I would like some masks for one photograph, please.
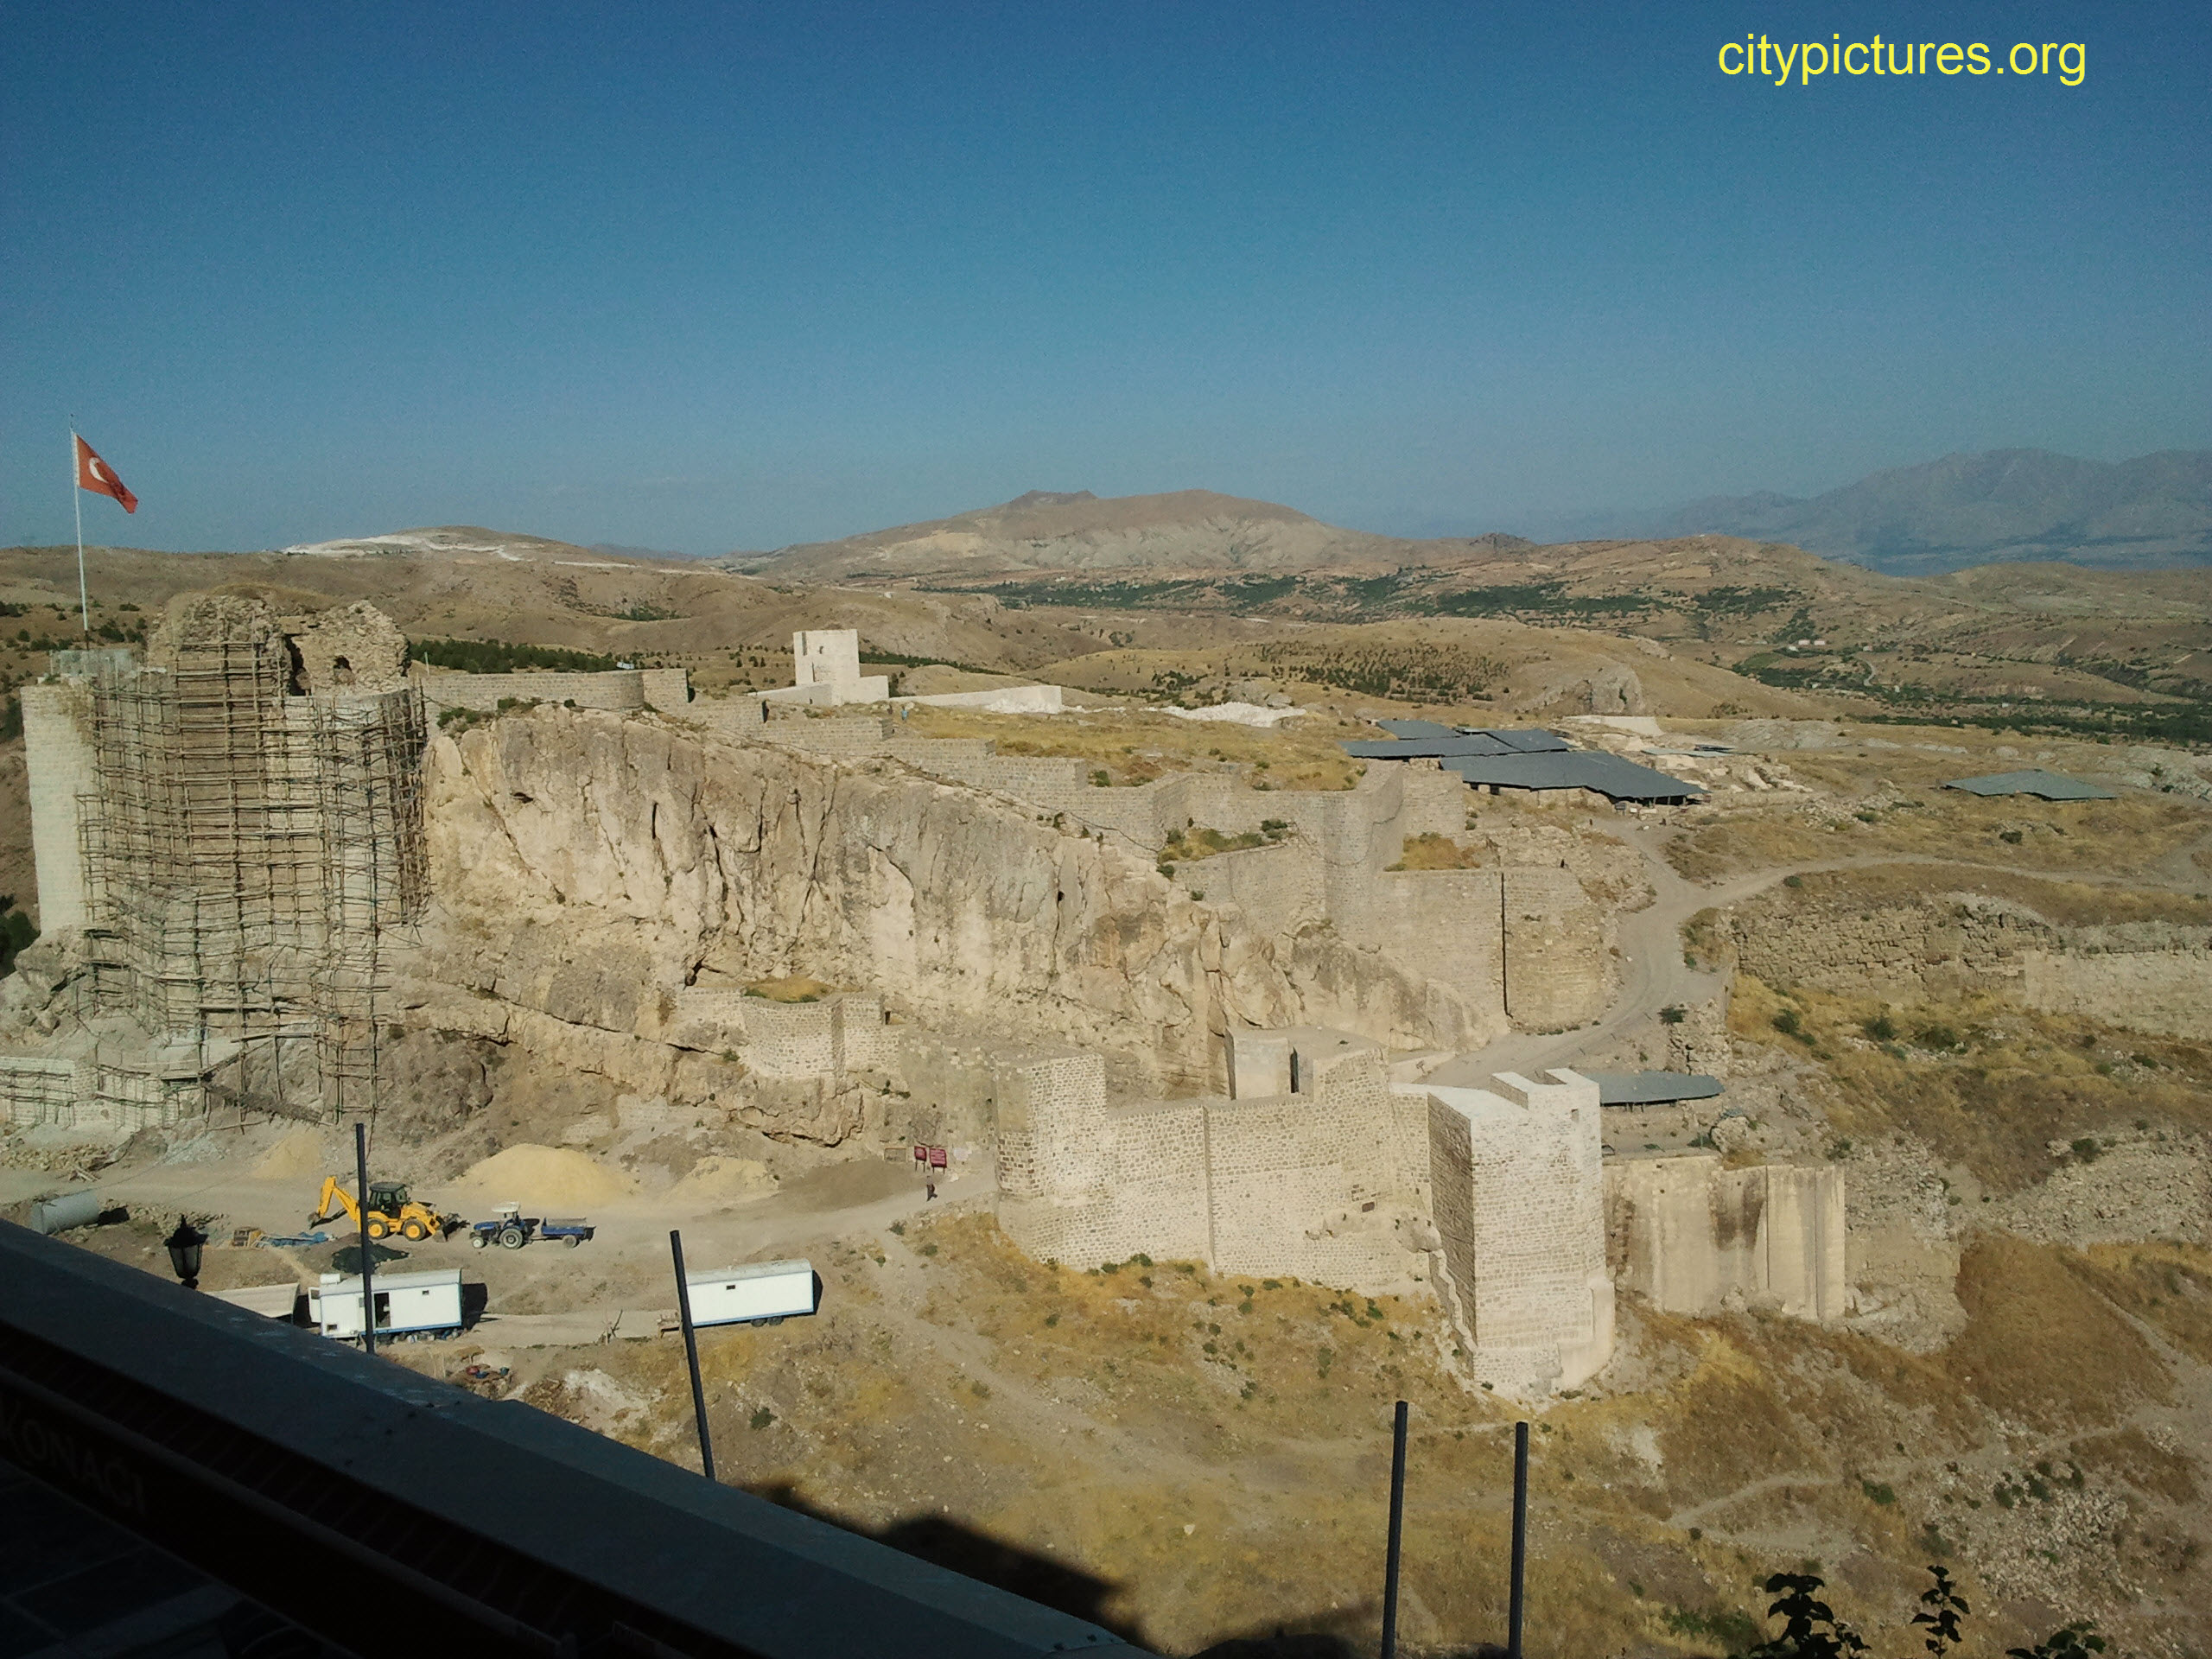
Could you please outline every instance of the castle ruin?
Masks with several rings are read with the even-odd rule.
[[[248,598],[177,599],[144,652],[67,652],[23,697],[44,938],[5,990],[0,1100],[11,1121],[111,1134],[179,1122],[220,1101],[326,1122],[385,1103],[391,1026],[524,1046],[705,1124],[772,1120],[833,1142],[861,1129],[899,1140],[887,1103],[940,1088],[996,1168],[1001,1224],[1029,1253],[1088,1268],[1147,1255],[1233,1274],[1293,1276],[1357,1292],[1433,1294],[1481,1380],[1522,1394],[1578,1387],[1611,1355],[1617,1284],[1685,1313],[1751,1305],[1824,1321],[1846,1312],[1841,1175],[1832,1168],[1729,1168],[1710,1154],[1625,1160],[1606,1154],[1597,1085],[1570,1070],[1456,1089],[1393,1077],[1391,1050],[1474,1049],[1511,1028],[1580,1024],[1611,1000],[1610,916],[1563,865],[1402,870],[1406,842],[1466,827],[1465,784],[1421,761],[1376,769],[1345,791],[1255,791],[1224,775],[1179,774],[1125,790],[1096,787],[1076,760],[999,755],[984,741],[909,739],[895,720],[690,700],[681,670],[513,677],[409,671],[398,631],[367,605],[289,619]],[[930,1018],[956,1031],[1006,955],[1049,1031],[1089,1030],[1083,1046],[1029,1046],[1003,1015],[965,1061],[940,1063]],[[1131,972],[1095,953],[1172,923],[1180,966],[1102,1009],[1086,974]],[[438,817],[426,804],[426,707],[535,710],[437,745]],[[1168,839],[1196,823],[1269,838],[1160,877],[1151,867]],[[807,951],[842,989],[791,1004],[751,994],[747,976],[798,973]],[[441,903],[465,922],[446,942],[467,960],[413,951],[419,924]],[[953,871],[984,846],[999,861],[971,884]],[[578,942],[588,967],[545,950],[548,929]],[[1063,931],[1086,892],[1099,931]],[[1185,1023],[1172,1054],[1156,1023],[1173,1007]],[[1304,1006],[1330,1023],[1254,1020]],[[1149,1085],[1133,1041],[1155,1046]]]
[[[379,1061],[391,935],[417,921],[426,896],[418,766],[425,739],[422,701],[404,678],[405,640],[384,615],[363,603],[308,618],[281,619],[258,600],[203,594],[175,600],[142,658],[124,649],[57,652],[48,678],[22,691],[41,913],[52,945],[26,963],[10,1005],[34,1016],[23,1052],[0,1057],[0,1096],[11,1120],[125,1131],[202,1111],[213,1090],[274,1109],[335,1114],[373,1110],[385,1085]]]

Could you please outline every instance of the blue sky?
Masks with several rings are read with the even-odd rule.
[[[941,515],[1041,487],[1116,494],[1200,486],[1282,501],[1341,524],[1408,532],[1542,528],[1570,515],[1764,488],[1805,493],[1948,452],[2028,444],[2105,459],[2212,444],[2212,40],[2200,6],[1796,6],[550,5],[0,5],[0,543],[67,539],[69,415],[143,500],[136,518],[87,496],[87,537],[171,549],[256,548],[451,521],[697,553],[774,546]],[[1897,38],[2084,44],[2087,76],[1828,77],[1783,87],[1718,71],[1724,41]]]

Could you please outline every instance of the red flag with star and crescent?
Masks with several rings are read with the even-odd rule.
[[[134,513],[139,500],[81,436],[74,436],[78,486],[83,490],[108,496],[117,500],[127,512]]]

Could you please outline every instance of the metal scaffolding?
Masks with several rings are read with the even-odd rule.
[[[390,935],[418,919],[425,888],[419,779],[425,722],[417,693],[296,695],[291,648],[264,613],[244,607],[217,613],[149,664],[117,657],[90,664],[95,782],[79,812],[91,922],[86,931],[99,1007],[130,1017],[166,1042],[190,1044],[207,1068],[237,1055],[239,1091],[295,1108],[312,1098],[332,1115],[374,1110],[384,1082],[378,1061]]]

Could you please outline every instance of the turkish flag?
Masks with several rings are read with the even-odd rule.
[[[134,513],[139,500],[80,436],[74,436],[78,486],[84,490],[109,496],[119,502],[127,512]]]

